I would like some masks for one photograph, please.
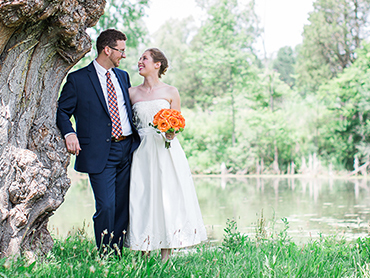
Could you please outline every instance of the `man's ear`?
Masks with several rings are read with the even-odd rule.
[[[108,56],[109,56],[111,49],[110,50],[109,46],[105,46],[103,50],[101,51],[103,52]]]

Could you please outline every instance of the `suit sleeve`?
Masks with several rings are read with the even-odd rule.
[[[126,71],[125,74],[125,75],[128,86],[129,89],[131,86],[129,75]]]
[[[63,136],[69,133],[76,133],[72,126],[70,119],[74,112],[76,107],[77,102],[77,98],[75,85],[73,75],[68,75],[67,81],[63,87],[61,94],[58,101],[57,116],[57,125],[61,132]]]

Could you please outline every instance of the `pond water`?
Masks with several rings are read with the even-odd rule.
[[[368,236],[370,232],[370,181],[363,179],[308,178],[296,177],[287,178],[283,177],[207,177],[194,176],[194,181],[203,218],[210,241],[221,242],[228,219],[235,219],[239,231],[254,237],[256,233],[257,222],[264,218],[267,234],[278,233],[284,228],[282,218],[286,218],[289,224],[288,235],[298,242],[317,238],[321,235],[335,235],[349,239]],[[70,230],[81,228],[84,224],[89,236],[93,237],[92,218],[94,211],[94,198],[86,175],[81,175],[76,173],[71,173],[72,185],[67,193],[65,201],[50,219],[49,227],[51,232],[58,237],[65,237]]]

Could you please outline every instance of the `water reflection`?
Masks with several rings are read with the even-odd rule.
[[[289,225],[288,234],[298,241],[304,241],[311,237],[316,239],[320,233],[324,235],[339,235],[350,239],[368,235],[370,218],[370,183],[365,179],[302,178],[250,177],[201,177],[195,176],[194,181],[204,221],[206,225],[209,237],[213,241],[221,241],[227,220],[233,218],[237,221],[239,230],[254,237],[257,221],[263,210],[263,215],[266,220],[268,232],[278,232],[284,227],[280,218],[287,218]],[[54,228],[54,233],[64,237],[72,227],[81,227],[84,220],[89,225],[88,232],[92,236],[91,218],[94,212],[94,202],[92,193],[86,176],[76,176],[72,177],[73,184],[66,197],[66,201],[50,220],[50,226]]]

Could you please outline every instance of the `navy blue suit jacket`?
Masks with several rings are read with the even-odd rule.
[[[93,173],[99,173],[103,171],[107,161],[111,144],[111,131],[112,127],[111,120],[101,86],[93,63],[90,63],[88,66],[69,74],[58,101],[57,118],[57,124],[63,136],[71,132],[76,132],[80,144],[81,150],[79,154],[76,158],[75,169],[80,172]],[[131,85],[129,79],[128,73],[115,67],[113,70],[118,80],[121,87],[125,102],[126,108],[133,133],[131,154],[137,148],[140,143],[140,138],[135,127],[133,126],[131,103],[129,98],[128,89]],[[73,114],[76,124],[76,130],[73,129],[70,119]]]

